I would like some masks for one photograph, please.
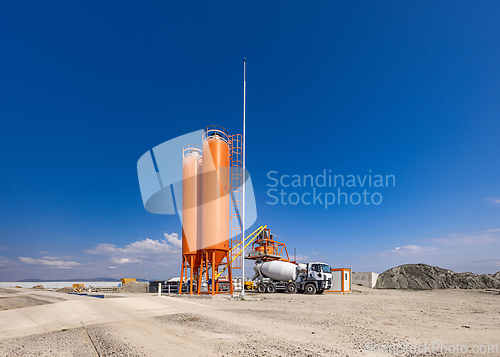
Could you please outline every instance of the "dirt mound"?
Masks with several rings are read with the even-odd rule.
[[[56,290],[56,292],[63,293],[74,293],[77,291],[74,288],[70,287],[66,287]]]
[[[125,284],[121,287],[120,292],[125,293],[147,293],[149,288],[149,283],[147,282],[140,282],[132,281],[126,284]]]
[[[423,290],[452,288],[469,289],[475,289],[500,288],[500,271],[493,275],[489,274],[480,275],[468,272],[462,273],[456,273],[450,270],[424,264],[405,264],[388,270],[381,274],[378,278],[375,288],[380,289],[402,289]]]
[[[31,288],[35,289],[44,289],[43,285],[36,285]]]

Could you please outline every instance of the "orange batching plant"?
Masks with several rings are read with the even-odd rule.
[[[229,286],[229,293],[233,295],[233,289],[231,261],[236,265],[235,260],[231,260],[232,255],[231,251],[241,240],[241,227],[236,228],[230,224],[232,218],[235,222],[240,221],[241,192],[242,176],[240,159],[242,151],[240,134],[230,136],[225,129],[219,126],[210,126],[204,129],[202,140],[202,150],[196,149],[193,144],[186,146],[183,151],[183,206],[182,210],[183,238],[183,250],[181,276],[181,285],[188,276],[188,269],[190,277],[189,293],[193,294],[193,282],[197,280],[196,289],[197,294],[201,294],[201,279],[204,273],[206,281],[210,282],[208,291],[213,295],[220,292],[218,280],[220,275],[219,268],[227,270]]]

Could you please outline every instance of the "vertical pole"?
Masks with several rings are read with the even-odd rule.
[[[212,259],[211,263],[212,275],[211,287],[212,287],[211,295],[215,295],[215,284],[216,286],[215,279],[215,250],[212,250]]]
[[[244,254],[245,232],[245,207],[246,201],[245,197],[246,179],[246,60],[244,57],[244,78],[243,109],[243,141],[242,145],[243,157],[243,173],[242,206],[242,245],[241,249],[242,261],[242,285],[241,296],[244,297],[245,295],[244,283],[245,281],[245,258]]]
[[[199,267],[195,269],[196,288],[196,294],[199,295],[200,293],[200,289],[199,287],[201,280],[200,268]]]
[[[203,254],[202,252],[201,262],[200,266],[197,271],[198,273],[198,282],[197,295],[200,295],[201,293],[202,276],[203,270],[203,264],[204,266],[203,258]]]
[[[353,269],[349,268],[349,274],[348,289],[349,293],[351,290],[352,274],[352,270]]]
[[[185,257],[186,256],[182,255],[182,259],[181,272],[179,284],[178,294],[181,294],[182,290],[183,279],[184,271],[185,261]]]
[[[161,288],[162,284],[160,283],[158,283],[158,296],[161,296]]]
[[[194,257],[191,253],[190,258],[190,295],[193,295],[193,268],[194,270],[193,263]]]
[[[207,292],[210,292],[208,285],[209,278],[209,274],[208,269],[209,269],[208,264],[209,266],[208,254],[210,253],[206,252],[205,255],[205,271],[207,287]]]
[[[232,271],[230,262],[229,261],[229,253],[227,257],[228,263],[228,275],[229,283],[230,295],[232,296],[234,291],[232,275]]]

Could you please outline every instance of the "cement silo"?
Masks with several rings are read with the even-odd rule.
[[[197,192],[198,203],[197,218],[198,225],[197,236],[199,245],[200,263],[198,271],[197,282],[197,294],[200,295],[202,286],[203,264],[203,158],[204,157],[200,156],[198,162],[198,169]],[[202,152],[200,149],[200,155]]]
[[[230,187],[230,149],[229,136],[226,130],[219,126],[210,126],[204,129],[202,148],[203,162],[203,228],[202,241],[204,258],[207,274],[210,267],[212,283],[215,279],[218,269],[221,264],[229,264],[229,251],[230,247],[229,236],[230,197],[229,193]],[[215,282],[211,287],[212,294],[219,289]],[[231,280],[231,270],[229,267],[228,271],[230,282]],[[231,288],[232,294],[232,284],[230,284]]]
[[[202,257],[201,233],[202,227],[200,222],[201,214],[201,176],[200,165],[202,157],[202,151],[197,145],[188,145],[183,148],[183,162],[182,171],[183,175],[182,196],[182,258],[181,283],[185,278],[189,278],[189,292],[193,295],[193,281],[199,275],[201,267]]]

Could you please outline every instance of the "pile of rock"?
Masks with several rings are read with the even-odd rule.
[[[66,287],[56,290],[56,292],[63,293],[74,293],[77,291],[74,288],[70,287]]]
[[[500,289],[500,271],[494,274],[486,274],[480,275],[468,272],[462,273],[456,273],[450,270],[424,264],[404,264],[390,269],[381,274],[378,278],[375,288],[382,289],[409,289],[418,290],[441,289],[451,288],[470,289]]]
[[[31,288],[35,289],[44,289],[43,285],[36,285]]]
[[[119,290],[120,292],[125,293],[147,293],[149,289],[149,283],[147,282],[140,282],[132,281],[123,285]]]

